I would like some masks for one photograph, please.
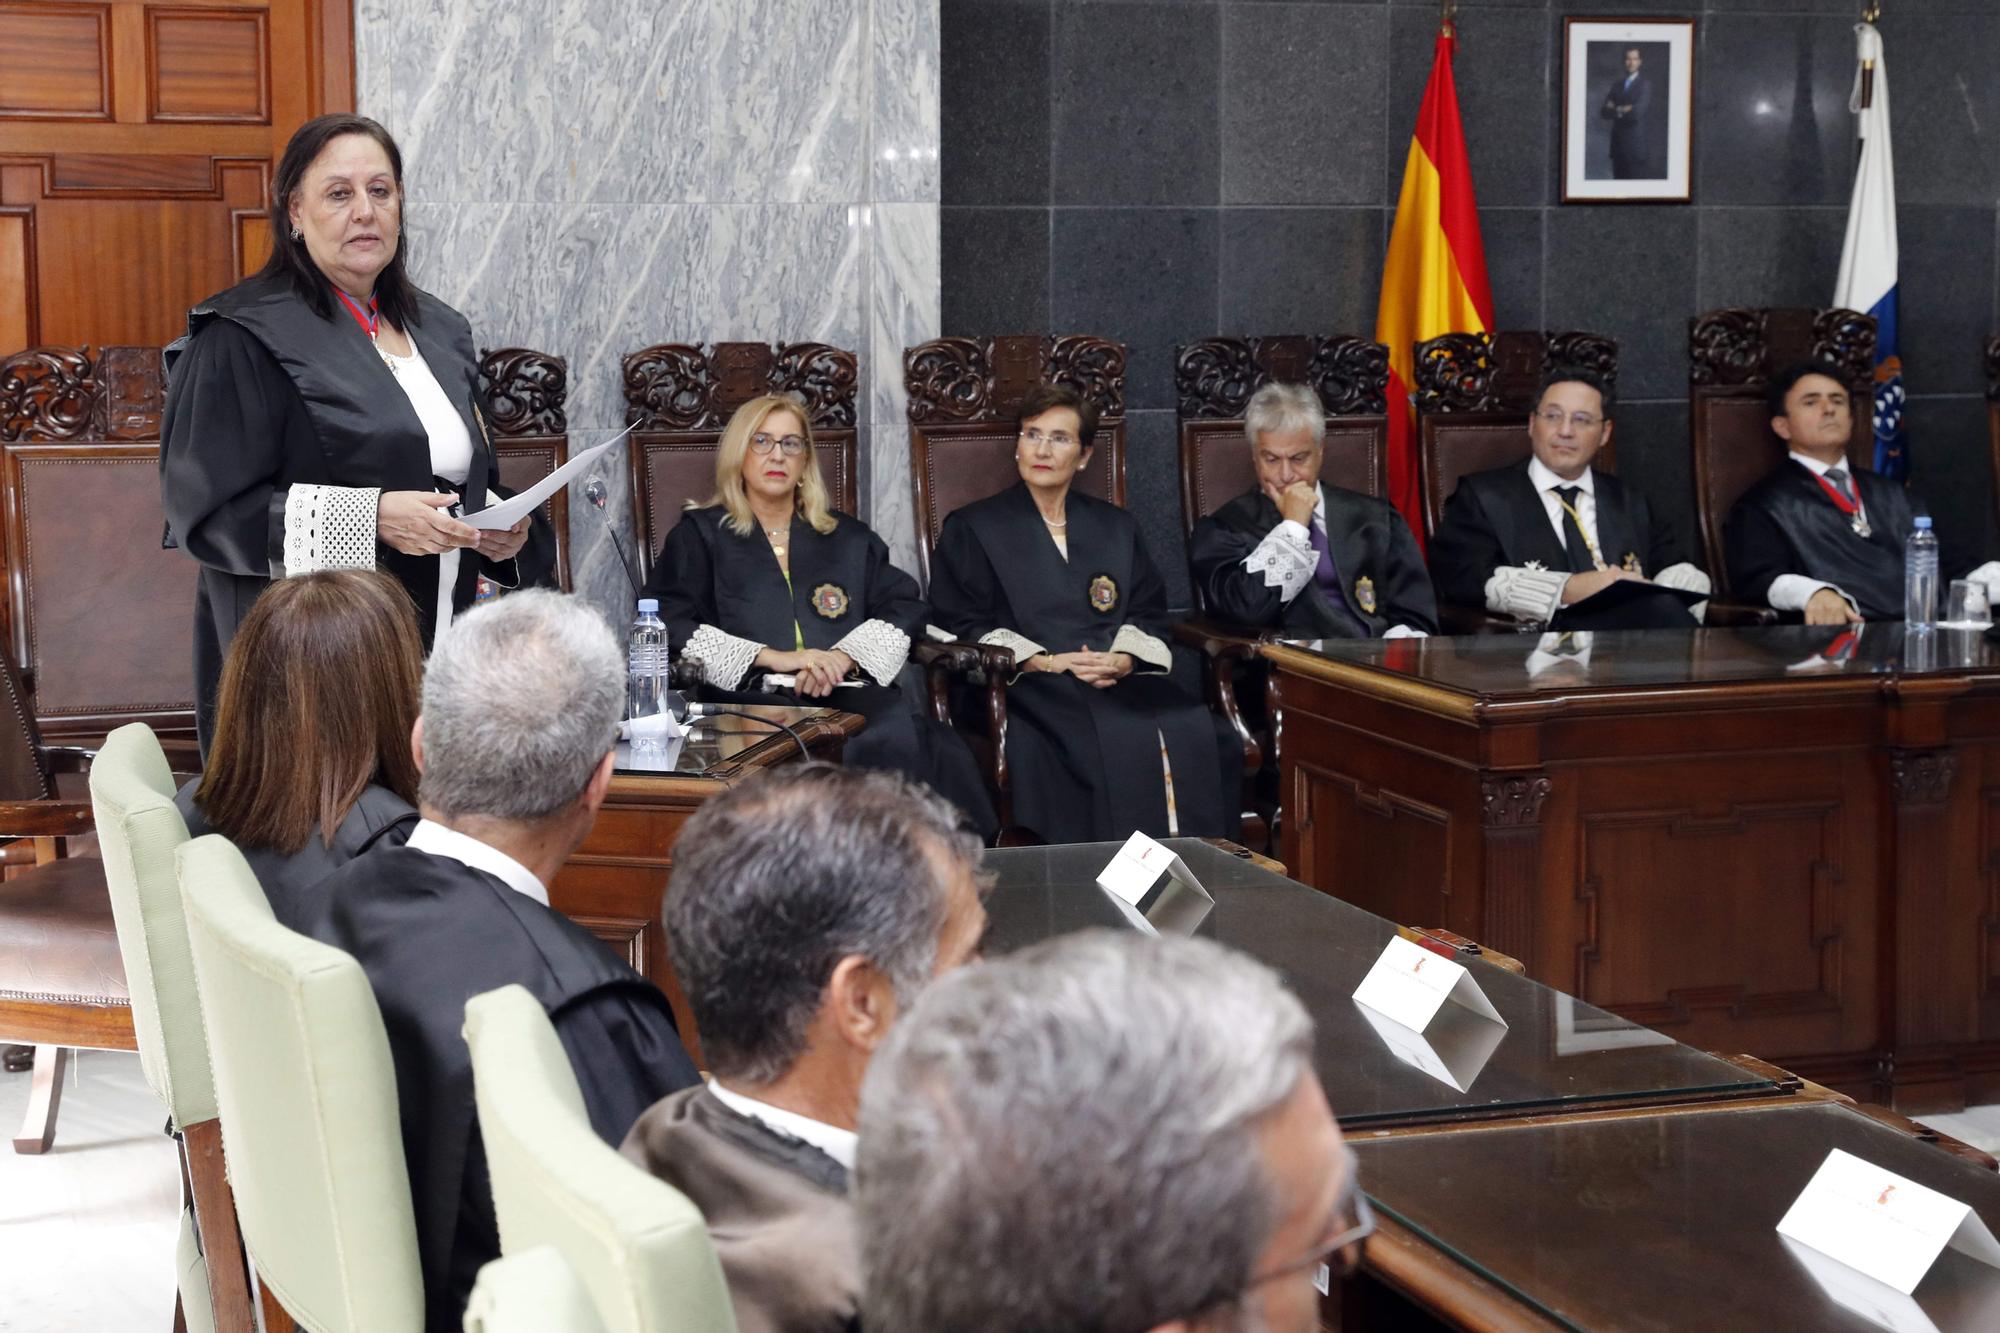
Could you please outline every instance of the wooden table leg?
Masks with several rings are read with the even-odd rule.
[[[66,1047],[37,1044],[30,1093],[20,1130],[13,1140],[13,1148],[17,1153],[33,1155],[45,1152],[53,1143],[56,1119],[62,1092],[62,1084],[71,1051]]]

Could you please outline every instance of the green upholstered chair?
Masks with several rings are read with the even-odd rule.
[[[520,986],[510,985],[472,998],[466,1005],[465,1033],[472,1059],[479,1122],[490,1171],[503,1256],[551,1244],[585,1284],[609,1333],[733,1333],[735,1323],[721,1267],[700,1212],[687,1197],[621,1156],[593,1130],[566,1054],[539,1002]]]
[[[551,1246],[539,1246],[490,1262],[480,1269],[463,1321],[463,1333],[603,1333],[604,1327],[587,1292],[560,1253]]]
[[[395,1075],[380,1011],[365,975],[353,957],[278,925],[256,878],[235,846],[219,835],[184,843],[177,853],[178,871],[228,1160],[244,1241],[261,1284],[300,1325],[320,1333],[414,1333],[423,1326],[423,1297],[410,1189],[401,1143]]]
[[[175,851],[188,840],[187,828],[173,802],[174,784],[168,762],[151,728],[133,723],[111,732],[90,768],[89,786],[114,924],[124,968],[141,1063],[147,1082],[164,1104],[185,1157],[187,1193],[179,1271],[182,1307],[191,1326],[212,1327],[218,1322],[233,1328],[249,1321],[252,1308],[233,1201],[222,1166],[221,1131],[175,862]]]

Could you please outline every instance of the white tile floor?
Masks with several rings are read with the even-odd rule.
[[[56,1148],[42,1157],[20,1157],[0,1143],[0,1333],[164,1333],[171,1328],[174,1297],[172,1264],[179,1206],[179,1176],[174,1146],[162,1132],[165,1113],[144,1082],[136,1054],[85,1052],[76,1057],[59,1116]],[[1943,1132],[2000,1155],[2000,1104],[1923,1118]],[[0,1074],[0,1125],[10,1138],[26,1102],[29,1076]]]
[[[164,1133],[165,1111],[146,1085],[135,1053],[83,1052],[72,1058],[53,1150],[41,1156],[18,1156],[8,1143],[20,1122],[29,1090],[29,1075],[0,1073],[0,1310],[0,1332],[21,1333],[168,1333],[175,1299],[173,1264],[179,1213],[179,1173],[175,1145]]]

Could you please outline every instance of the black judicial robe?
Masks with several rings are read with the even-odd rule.
[[[1485,608],[1485,585],[1497,568],[1535,565],[1550,570],[1570,570],[1570,557],[1551,525],[1525,462],[1463,477],[1446,505],[1430,543],[1430,573],[1442,602]],[[1653,514],[1644,495],[1603,470],[1595,470],[1594,486],[1598,548],[1606,563],[1621,566],[1634,559],[1647,579],[1676,564],[1691,562],[1669,524]],[[1560,629],[1694,628],[1697,622],[1678,598],[1664,593],[1625,600],[1606,611],[1575,613],[1569,608],[1560,608],[1552,624]]]
[[[544,1005],[576,1075],[593,1128],[615,1148],[649,1104],[699,1082],[664,995],[586,930],[486,873],[451,858],[397,846],[358,857],[321,882],[322,911],[309,933],[355,957],[369,977],[385,1024],[396,1075],[405,1157],[410,1176],[426,1302],[426,1327],[436,1333],[457,1330],[479,1266],[500,1254],[488,1170],[477,1124],[469,1051],[462,1035],[466,1000],[506,984],[522,984]]]
[[[1725,544],[1734,595],[1756,605],[1768,604],[1770,586],[1778,576],[1789,573],[1836,585],[1854,601],[1866,619],[1902,619],[1904,608],[1903,548],[1918,513],[1926,512],[1903,487],[1869,470],[1854,468],[1849,471],[1872,531],[1865,539],[1853,531],[1850,518],[1831,501],[1810,469],[1789,457],[1742,496],[1732,510],[1725,527]],[[1947,580],[1967,571],[1941,557],[1941,575]]]
[[[1205,707],[1165,676],[1136,672],[1102,690],[1067,674],[1024,672],[1009,686],[1006,748],[1016,820],[1052,843],[1125,839],[1135,829],[1157,837],[1168,834],[1159,752],[1163,736],[1171,762],[1180,835],[1234,836],[1239,818],[1240,744]],[[1052,539],[1024,482],[959,510],[945,520],[934,556],[930,594],[936,623],[961,639],[976,640],[994,630],[1012,630],[1055,652],[1110,650],[1119,627],[1128,624],[1165,642],[1170,632],[1164,585],[1141,540],[1135,519],[1123,509],[1072,490],[1066,498],[1067,561]],[[1099,610],[1092,592],[1105,579],[1116,598]]]
[[[1283,519],[1278,507],[1258,488],[1236,498],[1197,522],[1190,539],[1190,570],[1210,612],[1220,618],[1260,627],[1279,629],[1300,638],[1375,638],[1399,623],[1431,634],[1438,631],[1435,597],[1420,551],[1400,514],[1386,501],[1322,482],[1329,550],[1346,602],[1337,606],[1314,580],[1286,603],[1277,587],[1268,586],[1262,574],[1244,569],[1242,563]],[[1355,590],[1361,579],[1367,579],[1374,595],[1374,611],[1366,609]]]
[[[304,932],[320,913],[317,885],[338,868],[377,846],[402,846],[420,820],[416,809],[390,789],[370,783],[342,819],[330,843],[323,839],[317,823],[298,852],[287,854],[268,847],[238,846],[264,891],[276,919],[289,929]],[[193,839],[214,832],[195,800],[202,779],[194,778],[177,791],[175,802]]]
[[[194,625],[198,718],[204,746],[212,728],[215,690],[229,642],[257,596],[284,571],[285,504],[291,484],[429,491],[434,489],[427,434],[406,395],[361,328],[338,304],[323,318],[293,293],[288,279],[257,276],[210,298],[189,312],[187,334],[165,349],[168,389],[162,425],[162,496],[170,537],[201,563]],[[474,448],[461,500],[467,513],[484,507],[488,491],[507,493],[496,484],[497,462],[478,404],[477,359],[466,318],[428,293],[418,292],[419,319],[406,331],[464,420]],[[495,565],[471,555],[461,557],[453,608],[469,608],[482,570],[509,587],[546,581],[554,567],[554,534],[539,512],[516,560]],[[376,566],[397,578],[412,596],[427,647],[435,624],[439,556],[409,556],[377,542]]]
[[[828,651],[868,620],[880,620],[921,642],[930,611],[914,578],[893,565],[886,545],[865,523],[835,510],[835,529],[821,534],[802,519],[794,520],[787,543],[791,583],[762,533],[734,534],[723,525],[727,510],[718,505],[687,510],[667,536],[642,595],[658,598],[676,659],[702,625],[782,651],[792,651],[802,637],[806,648]],[[982,835],[990,839],[999,825],[979,769],[963,740],[950,728],[914,711],[915,669],[906,667],[912,693],[879,684],[864,672],[860,686],[843,686],[826,698],[810,698],[791,691],[701,688],[702,697],[717,702],[776,703],[835,708],[864,716],[867,726],[842,749],[847,766],[903,772],[950,799]]]

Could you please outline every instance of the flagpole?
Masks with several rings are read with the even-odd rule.
[[[1863,60],[1860,81],[1859,106],[1856,110],[1864,110],[1872,105],[1875,63],[1871,57]],[[1881,11],[1879,0],[1868,0],[1863,9],[1861,18],[1863,23],[1873,26],[1879,21]]]

